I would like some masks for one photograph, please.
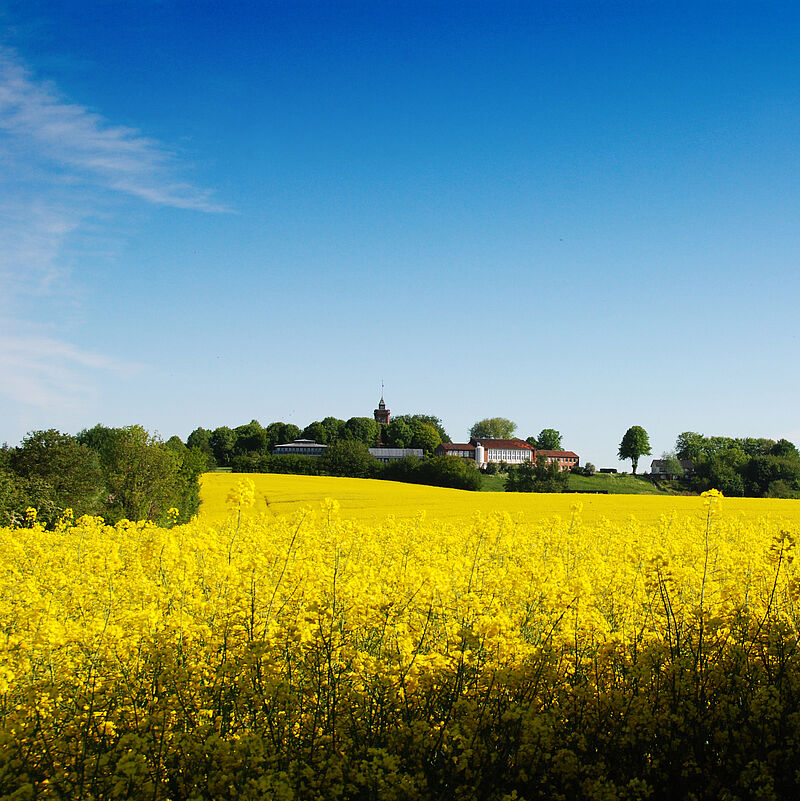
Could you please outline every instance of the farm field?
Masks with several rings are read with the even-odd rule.
[[[369,479],[267,474],[245,474],[255,485],[255,504],[242,513],[250,518],[279,516],[309,506],[317,507],[324,498],[331,497],[339,503],[342,518],[368,522],[382,521],[389,513],[399,519],[414,518],[423,510],[427,518],[444,521],[464,520],[474,513],[506,512],[529,521],[557,516],[570,517],[574,506],[580,503],[582,519],[587,523],[604,519],[615,522],[626,521],[632,517],[641,522],[653,523],[664,517],[685,517],[698,514],[704,508],[701,497],[661,495],[629,495],[493,493],[482,493]],[[765,518],[800,525],[800,500],[738,498],[725,500],[726,513],[734,517],[741,516],[746,519]],[[220,523],[228,513],[226,497],[244,474],[208,473],[201,477],[201,519]]]
[[[800,733],[800,578],[795,557],[798,522],[794,503],[647,496],[493,495],[354,479],[216,474],[204,478],[204,512],[188,524],[165,528],[146,522],[64,517],[52,531],[35,522],[0,533],[0,798],[192,800],[491,801],[757,798],[794,799],[800,787],[795,765]]]

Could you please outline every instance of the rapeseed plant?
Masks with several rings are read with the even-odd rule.
[[[382,519],[367,523],[346,514],[357,495],[335,498],[328,484],[286,514],[275,514],[280,497],[258,516],[249,516],[259,492],[251,479],[236,477],[226,519],[214,524],[201,518],[169,528],[128,520],[108,527],[100,518],[63,516],[53,531],[29,515],[26,527],[0,530],[0,798],[117,798],[450,799],[791,797],[797,786],[793,760],[799,740],[798,578],[794,558],[795,526],[782,519],[730,513],[716,493],[645,523],[626,515],[586,521],[588,501],[548,517],[518,509],[437,517],[431,506],[413,515],[402,507],[403,484]]]

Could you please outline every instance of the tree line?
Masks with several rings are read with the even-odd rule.
[[[775,440],[763,438],[735,438],[719,436],[708,437],[695,432],[683,432],[677,437],[674,458],[692,461],[693,474],[683,478],[683,482],[695,491],[702,491],[713,488],[718,489],[725,495],[732,496],[788,498],[800,498],[800,453],[795,445],[786,439]],[[672,454],[664,454],[668,459]]]
[[[439,443],[449,438],[439,419],[429,414],[398,415],[386,426],[380,426],[373,418],[355,417],[345,421],[330,416],[303,428],[277,421],[262,427],[257,420],[235,428],[195,429],[184,442],[175,435],[165,442],[139,425],[115,428],[98,425],[72,436],[53,429],[30,432],[17,447],[0,447],[0,525],[18,525],[25,521],[29,509],[35,509],[39,521],[51,526],[67,512],[77,518],[85,514],[102,516],[107,522],[148,519],[163,525],[186,521],[199,510],[199,475],[220,466],[239,472],[264,472],[377,478],[473,490],[480,489],[481,476],[473,462],[432,455]],[[303,437],[327,445],[324,457],[272,454],[275,446]],[[367,448],[382,444],[392,447],[421,449],[426,459],[410,458],[384,464],[375,459]]]
[[[419,448],[425,456],[432,455],[438,445],[449,438],[438,417],[424,414],[406,414],[394,417],[388,425],[382,426],[370,417],[352,417],[346,421],[332,416],[311,423],[302,429],[291,423],[275,422],[263,426],[256,420],[234,428],[223,426],[211,430],[200,427],[194,430],[187,439],[186,445],[190,448],[198,448],[205,456],[208,469],[228,467],[237,472],[273,472],[270,468],[275,458],[272,453],[275,446],[289,443],[301,438],[312,440],[322,445],[331,446],[340,442],[357,442],[368,448],[382,445],[399,448]]]
[[[322,456],[318,457],[295,454],[284,454],[261,457],[248,472],[282,473],[298,475],[324,475],[388,480],[477,491],[481,488],[482,476],[474,461],[456,457],[436,455],[421,458],[411,455],[399,460],[382,463],[372,456],[364,443],[353,440],[339,440],[328,446]]]
[[[212,430],[197,428],[188,436],[186,445],[205,454],[207,469],[222,467],[238,472],[278,473],[308,475],[326,475],[381,479],[473,490],[479,490],[481,483],[481,473],[471,461],[434,455],[437,446],[450,438],[437,416],[416,413],[395,416],[388,425],[380,425],[371,417],[354,417],[344,420],[330,416],[311,423],[303,429],[291,424],[276,422],[263,426],[256,420],[234,428],[223,426]],[[297,454],[272,454],[276,445],[289,443],[301,438],[312,440],[327,447],[321,458]],[[375,446],[421,449],[424,459],[412,456],[384,464],[373,457],[368,449]]]
[[[199,449],[187,447],[177,436],[164,442],[138,425],[116,428],[98,425],[75,436],[62,433],[54,429],[31,432],[18,447],[3,446],[0,450],[0,525],[18,525],[24,520],[28,509],[35,509],[39,521],[51,526],[69,510],[75,518],[86,514],[102,516],[107,522],[148,519],[163,524],[187,521],[199,508],[199,475],[206,470],[206,457]]]

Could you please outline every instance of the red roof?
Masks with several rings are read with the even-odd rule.
[[[471,443],[475,445],[480,444],[486,449],[498,450],[497,449],[535,450],[533,446],[523,440],[517,438],[511,439],[494,439],[488,438],[482,439],[476,438],[472,438]]]
[[[475,451],[475,446],[470,444],[454,443],[441,443],[439,447],[443,448],[444,450],[451,451]]]
[[[574,458],[579,458],[577,454],[571,451],[545,450],[536,450],[536,455],[540,454],[551,457],[560,458],[558,457],[565,458],[571,457]]]

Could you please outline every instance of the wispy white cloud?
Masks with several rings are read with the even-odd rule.
[[[52,337],[34,335],[30,336],[0,336],[0,373],[3,377],[0,387],[0,396],[17,403],[35,406],[44,410],[78,407],[91,391],[93,373],[113,373],[121,376],[132,375],[139,371],[139,366],[123,363],[96,352],[88,351]]]
[[[180,166],[174,154],[156,140],[146,137],[135,129],[114,125],[99,114],[81,105],[68,102],[62,98],[52,84],[35,80],[15,52],[0,46],[0,129],[13,139],[65,169],[75,171],[80,178],[94,180],[105,188],[131,195],[153,204],[209,212],[227,211],[226,207],[214,201],[211,193],[179,178]]]
[[[0,416],[9,410],[9,403],[20,408],[57,409],[80,406],[110,375],[124,376],[135,368],[103,355],[69,344],[69,333],[58,310],[75,302],[74,288],[87,280],[79,265],[88,259],[107,263],[108,251],[128,224],[116,213],[134,198],[149,205],[212,213],[228,211],[208,191],[182,178],[188,167],[170,148],[132,128],[117,125],[87,107],[65,99],[54,84],[36,78],[16,51],[0,46],[0,324]]]
[[[19,192],[15,198],[0,200],[0,280],[4,289],[0,302],[0,314],[7,313],[21,294],[28,293],[38,294],[47,293],[64,276],[65,268],[62,258],[65,242],[70,235],[78,229],[82,221],[82,216],[79,210],[57,202],[45,196],[38,198],[25,197]]]

